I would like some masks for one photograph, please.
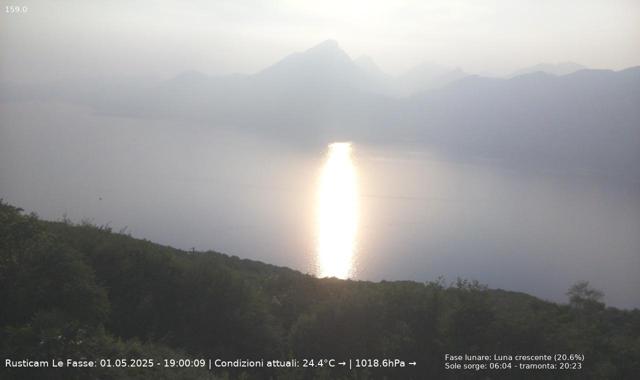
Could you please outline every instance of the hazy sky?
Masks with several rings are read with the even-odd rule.
[[[34,81],[98,75],[150,76],[167,77],[185,70],[194,69],[210,74],[253,73],[294,51],[304,50],[326,39],[334,39],[354,58],[363,54],[371,56],[384,71],[396,74],[424,61],[459,67],[473,73],[503,73],[542,62],[574,61],[591,67],[619,69],[640,64],[640,0],[413,0],[403,1],[359,0],[296,1],[292,0],[144,1],[0,0],[0,80]],[[8,15],[4,7],[10,4],[29,6],[27,14]]]

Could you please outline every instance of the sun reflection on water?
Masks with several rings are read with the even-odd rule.
[[[350,143],[330,143],[327,159],[322,170],[318,192],[317,211],[317,275],[321,277],[335,277],[344,279],[354,276],[354,260],[358,219],[357,185],[356,170],[351,158],[352,147]]]

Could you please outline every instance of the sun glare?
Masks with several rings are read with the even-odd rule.
[[[355,249],[358,213],[356,177],[355,168],[351,159],[351,143],[334,143],[329,145],[328,156],[322,171],[319,185],[317,209],[317,232],[318,236],[317,249],[317,274],[321,277],[335,277],[344,279],[353,276],[353,265]]]

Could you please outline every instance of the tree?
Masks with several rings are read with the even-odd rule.
[[[569,298],[569,303],[571,307],[581,310],[599,310],[604,309],[604,304],[602,301],[604,294],[599,290],[595,289],[590,286],[588,281],[579,281],[570,287],[566,294]]]

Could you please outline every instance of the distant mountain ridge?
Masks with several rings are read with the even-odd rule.
[[[588,69],[588,68],[582,65],[572,62],[563,62],[559,63],[543,63],[533,66],[521,69],[514,72],[508,77],[513,77],[521,75],[533,73],[537,72],[541,72],[558,76],[567,75],[578,71]]]
[[[397,95],[402,96],[409,96],[440,88],[464,78],[470,75],[459,68],[449,68],[431,63],[423,63],[400,75],[397,79],[396,87]]]
[[[583,69],[577,64],[539,65],[511,78],[491,78],[468,75],[460,69],[450,69],[426,63],[396,79],[385,75],[370,58],[351,59],[335,41],[329,40],[302,52],[294,53],[253,75],[208,76],[197,72],[187,72],[164,82],[144,85],[112,83],[101,85],[89,83],[83,87],[47,86],[0,86],[0,100],[58,99],[86,105],[104,114],[199,121],[213,126],[222,125],[244,128],[298,144],[325,144],[330,141],[345,140],[368,142],[408,142],[428,146],[445,154],[469,159],[480,158],[506,164],[618,177],[640,182],[640,107],[640,66],[619,71]]]

